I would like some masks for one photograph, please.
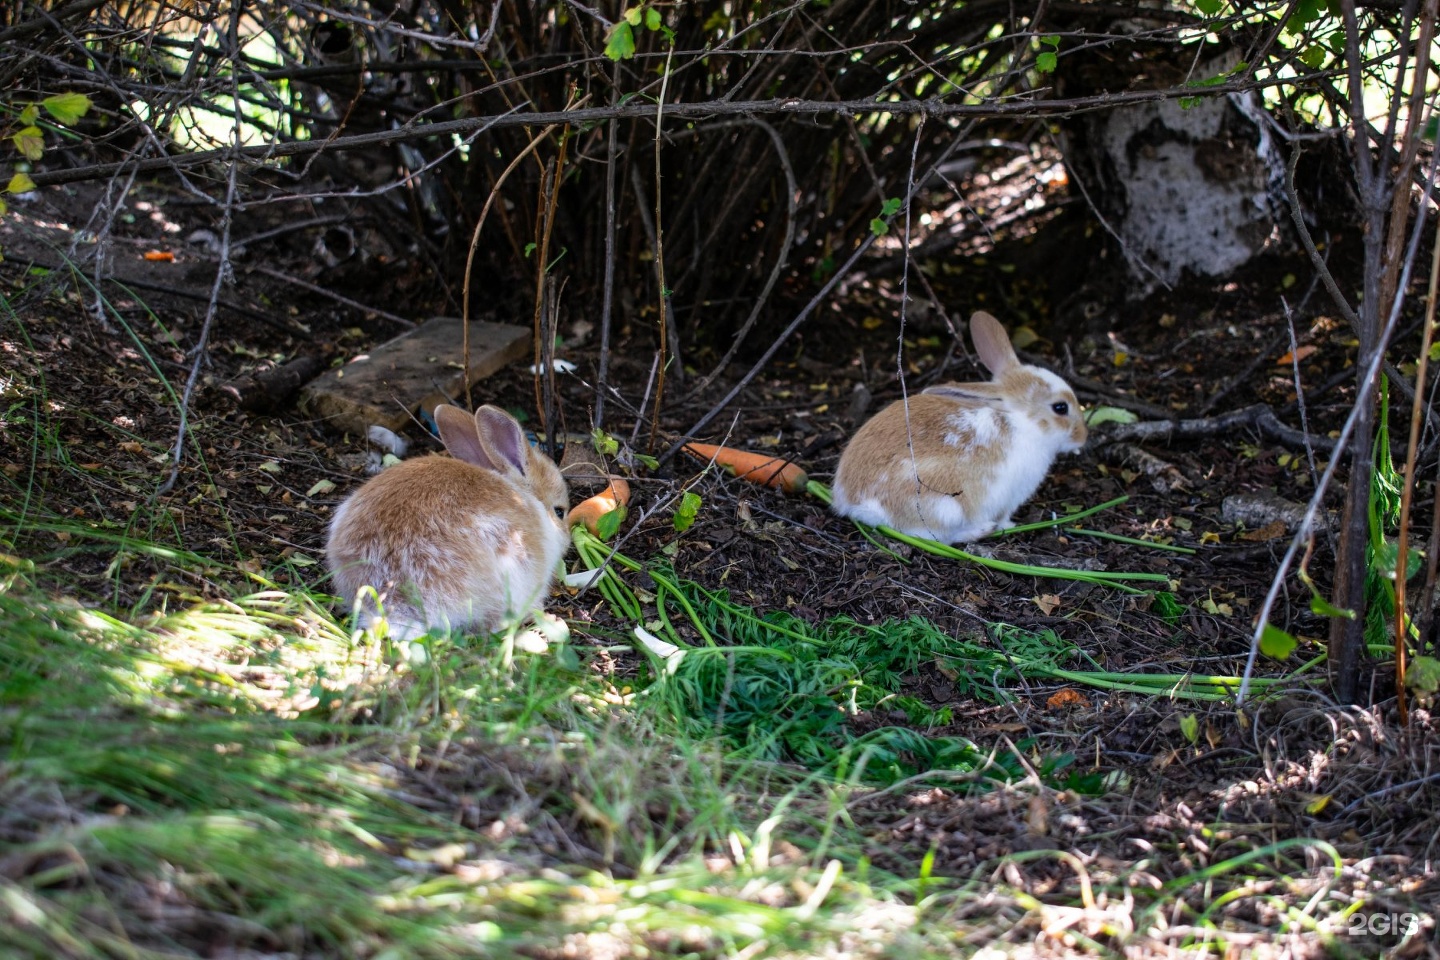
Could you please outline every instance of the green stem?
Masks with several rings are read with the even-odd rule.
[[[1065,532],[1100,538],[1128,544],[1190,555],[1194,555],[1197,551],[1195,549],[1171,544],[1167,544],[1101,531],[1078,528],[1067,528]]]

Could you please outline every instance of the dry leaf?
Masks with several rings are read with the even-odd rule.
[[[1047,707],[1054,710],[1072,706],[1086,707],[1090,705],[1088,700],[1082,695],[1072,688],[1066,687],[1051,695],[1047,700]]]
[[[1240,534],[1239,539],[1251,542],[1263,542],[1280,538],[1286,535],[1286,526],[1283,520],[1276,520],[1258,529]]]
[[[1274,362],[1278,366],[1292,365],[1296,360],[1304,360],[1316,352],[1318,348],[1314,345],[1302,345],[1292,352],[1287,352]]]
[[[1051,594],[1045,594],[1032,599],[1044,614],[1048,616],[1061,606],[1061,597]]]

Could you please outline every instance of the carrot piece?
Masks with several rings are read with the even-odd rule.
[[[566,526],[571,527],[582,524],[594,535],[602,536],[599,527],[601,519],[612,512],[621,511],[617,521],[623,521],[625,511],[630,495],[630,488],[627,481],[618,477],[612,477],[610,483],[602,492],[583,501],[570,510],[566,519]]]
[[[793,493],[805,491],[809,475],[796,463],[785,459],[717,445],[698,443],[687,443],[683,449],[701,459],[713,461],[738,478]]]

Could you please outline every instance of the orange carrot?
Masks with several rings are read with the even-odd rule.
[[[601,536],[598,526],[602,517],[616,510],[620,511],[619,520],[623,520],[630,493],[629,483],[620,477],[612,477],[610,483],[602,492],[583,501],[570,510],[566,519],[567,528],[584,524],[589,531],[597,536]]]
[[[698,443],[688,443],[683,449],[701,459],[715,462],[737,478],[793,493],[805,491],[809,476],[798,464],[784,459],[722,446]]]

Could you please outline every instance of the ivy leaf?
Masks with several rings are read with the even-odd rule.
[[[1052,73],[1056,68],[1058,59],[1056,53],[1047,51],[1041,53],[1037,56],[1036,65],[1038,71],[1042,73]]]
[[[899,198],[889,198],[883,202],[880,216],[888,218],[898,212],[903,204],[903,200]]]
[[[889,228],[888,224],[882,219],[878,218],[873,218],[870,223],[870,229],[873,235],[877,237],[882,237],[888,234]]]
[[[682,496],[681,501],[675,512],[673,521],[675,530],[682,533],[691,527],[695,521],[703,499],[697,494],[687,490]]]
[[[1262,630],[1260,641],[1260,650],[1268,657],[1279,660],[1287,659],[1299,643],[1294,636],[1266,622]]]
[[[615,61],[633,58],[636,49],[631,24],[622,19],[613,26],[608,37],[604,52],[605,56]]]
[[[662,22],[661,13],[653,6],[646,9],[645,14],[645,24],[647,29],[653,32],[660,29]]]
[[[25,172],[17,172],[12,177],[7,187],[7,192],[19,194],[25,193],[37,189],[34,182]]]
[[[30,126],[22,129],[11,137],[17,149],[26,159],[32,162],[37,161],[42,157],[44,147],[43,133],[37,126]]]
[[[66,93],[48,97],[41,102],[44,107],[60,124],[72,125],[87,113],[91,106],[91,101],[88,96],[78,93]]]

